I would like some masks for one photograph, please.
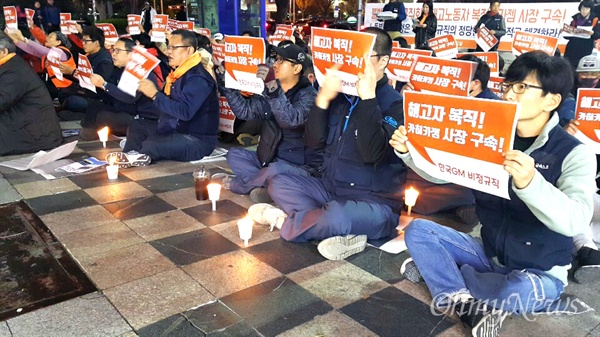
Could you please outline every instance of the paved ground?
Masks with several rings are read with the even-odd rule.
[[[239,240],[236,223],[252,203],[249,198],[224,191],[215,214],[208,203],[195,200],[191,173],[197,165],[164,161],[142,168],[122,170],[118,180],[108,182],[105,171],[49,181],[30,171],[22,172],[0,167],[0,199],[2,203],[24,199],[78,262],[100,291],[0,322],[0,337],[17,336],[127,336],[466,336],[467,332],[454,316],[433,315],[429,306],[431,299],[425,286],[410,283],[401,276],[399,269],[407,254],[393,255],[371,248],[344,261],[327,261],[318,254],[315,243],[295,244],[283,241],[266,227],[256,226],[248,248]],[[595,311],[575,316],[535,316],[531,322],[521,317],[508,318],[503,328],[501,336],[600,336],[600,316]],[[599,286],[571,284],[566,290],[595,308],[600,308]],[[102,158],[108,151],[97,142],[80,143],[74,156],[87,154]],[[224,160],[208,164],[213,173],[229,170]],[[114,151],[118,144],[108,142]]]

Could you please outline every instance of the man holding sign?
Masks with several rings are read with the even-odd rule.
[[[401,196],[406,176],[405,166],[394,155],[387,142],[397,127],[403,123],[402,110],[402,98],[389,84],[384,72],[392,52],[392,41],[388,34],[380,28],[370,27],[363,32],[372,34],[376,37],[373,49],[361,59],[365,66],[364,72],[359,73],[356,85],[358,97],[340,93],[342,84],[335,67],[328,70],[306,124],[305,143],[314,150],[323,150],[325,155],[320,178],[291,175],[279,175],[273,178],[269,187],[269,193],[275,202],[287,215],[281,229],[281,238],[295,242],[304,242],[312,240],[322,240],[318,247],[320,253],[328,259],[339,260],[364,250],[367,239],[377,239],[387,237],[395,231],[403,204]]]
[[[427,220],[415,220],[407,227],[405,240],[414,261],[409,259],[402,267],[403,274],[413,282],[425,281],[438,307],[452,308],[463,321],[473,328],[473,336],[496,336],[504,318],[510,313],[525,313],[546,310],[559,299],[567,283],[567,273],[571,266],[573,246],[572,237],[584,231],[591,218],[593,207],[595,160],[589,150],[560,127],[555,110],[572,87],[571,68],[564,59],[551,57],[539,50],[520,55],[508,69],[502,89],[505,100],[519,103],[521,110],[517,123],[514,149],[503,152],[504,168],[511,177],[509,200],[474,190],[478,213],[482,225],[480,241],[470,236]],[[407,130],[402,126],[394,134],[390,142],[404,162],[420,174],[425,173],[415,166],[407,147]]]
[[[497,43],[488,50],[482,49],[478,44],[476,51],[496,51],[500,43],[500,38],[506,34],[506,25],[503,17],[499,13],[500,5],[500,1],[490,1],[489,11],[487,12],[479,19],[474,28],[475,33],[479,33],[481,29],[481,26],[485,26],[489,31],[489,33],[497,38]]]

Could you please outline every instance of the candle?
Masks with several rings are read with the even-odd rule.
[[[242,219],[237,221],[239,231],[240,239],[244,240],[244,243],[247,248],[248,244],[248,240],[252,237],[252,232],[253,222],[247,215],[246,217]]]
[[[104,149],[106,146],[106,142],[108,141],[108,137],[109,129],[106,125],[105,127],[97,131],[100,140],[103,144]]]
[[[216,202],[219,200],[220,196],[221,185],[217,183],[211,183],[207,185],[208,194],[209,196],[209,200],[211,200],[212,204],[212,211],[216,211]]]
[[[118,178],[118,171],[119,167],[118,165],[114,165],[116,159],[117,158],[113,157],[110,159],[109,166],[106,167],[108,178],[109,180],[113,180]]]
[[[412,207],[415,205],[419,193],[415,188],[411,187],[405,190],[405,203],[408,207],[408,216],[409,214],[410,216]]]

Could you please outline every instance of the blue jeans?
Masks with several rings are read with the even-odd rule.
[[[468,235],[440,225],[432,221],[418,219],[411,222],[405,232],[405,241],[412,257],[428,287],[434,300],[435,307],[447,307],[450,303],[450,299],[453,295],[461,293],[469,293],[476,299],[481,300],[498,309],[516,313],[526,313],[544,310],[557,300],[564,290],[564,285],[560,280],[540,270],[530,269],[516,270],[500,266],[486,256],[482,242]]]
[[[232,179],[230,186],[231,191],[238,194],[247,194],[255,188],[263,188],[268,186],[271,178],[278,174],[291,174],[305,176],[310,176],[310,173],[305,169],[299,166],[281,159],[277,159],[266,167],[262,167],[255,151],[249,151],[238,147],[234,147],[229,150],[226,157],[229,165],[236,176]]]

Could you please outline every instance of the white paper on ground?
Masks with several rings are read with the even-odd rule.
[[[45,164],[52,162],[67,156],[72,153],[78,141],[74,141],[60,146],[48,152],[44,151],[40,151],[37,153],[31,156],[13,160],[2,162],[0,162],[0,165],[22,171],[26,170]]]
[[[400,222],[396,229],[398,231],[398,235],[386,242],[380,246],[367,243],[371,246],[387,252],[393,254],[398,254],[408,249],[405,242],[404,229],[413,219],[413,217],[407,216],[402,215],[400,218]]]

